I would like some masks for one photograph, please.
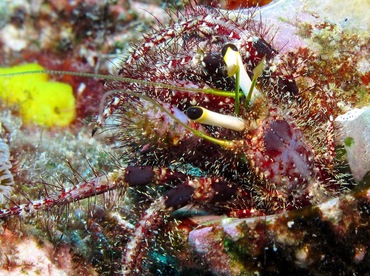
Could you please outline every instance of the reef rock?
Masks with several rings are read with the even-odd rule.
[[[335,120],[336,125],[340,130],[340,134],[338,137],[337,144],[344,145],[347,153],[347,159],[353,175],[353,177],[358,183],[363,178],[370,169],[370,107],[365,107],[361,109],[354,109],[342,115],[338,116]]]

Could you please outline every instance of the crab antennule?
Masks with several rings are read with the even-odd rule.
[[[165,83],[157,82],[150,81],[119,76],[84,72],[65,71],[53,70],[31,70],[33,71],[28,71],[8,73],[1,73],[0,77],[11,77],[23,75],[43,74],[56,75],[65,75],[82,77],[87,78],[94,78],[104,80],[109,80],[120,81],[124,83],[135,83],[139,85],[157,87],[179,91],[185,91],[197,93],[201,93],[214,95],[224,97],[234,97],[235,93],[231,91],[226,91],[217,89],[209,88],[208,89],[189,87],[185,87],[177,86]]]
[[[235,117],[214,112],[198,106],[194,106],[186,109],[186,114],[188,118],[196,122],[209,125],[222,127],[230,129],[237,131],[242,131],[246,129],[246,123],[243,119]]]

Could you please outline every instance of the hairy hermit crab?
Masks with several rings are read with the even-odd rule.
[[[342,237],[356,232],[358,238],[366,240],[370,237],[364,226],[369,210],[368,196],[361,189],[355,196],[349,195],[341,201],[337,198],[340,193],[351,188],[352,183],[335,155],[333,118],[341,112],[336,98],[328,100],[328,94],[299,89],[295,80],[294,63],[300,61],[291,57],[290,64],[264,38],[263,26],[250,16],[197,6],[187,10],[168,26],[164,26],[145,36],[142,43],[136,45],[123,61],[118,77],[108,83],[109,90],[103,100],[101,113],[93,133],[98,137],[101,129],[110,131],[111,140],[128,148],[129,163],[108,173],[96,173],[96,177],[82,180],[53,194],[44,182],[44,193],[40,192],[42,198],[12,205],[0,211],[0,218],[10,223],[12,217],[30,217],[43,210],[60,218],[63,214],[55,214],[67,204],[107,193],[107,198],[101,206],[88,209],[89,214],[79,222],[89,238],[98,240],[89,261],[98,263],[93,253],[99,250],[112,253],[107,258],[114,261],[107,272],[129,275],[179,273],[207,271],[222,275],[286,271],[292,273],[316,271],[323,273],[334,268],[340,256],[328,251],[326,244],[351,251],[351,255],[344,263],[350,266],[357,263],[359,272],[369,267],[368,247],[361,242],[357,246],[330,240],[329,236],[341,230]],[[80,232],[65,232],[78,255],[87,256],[79,250],[92,243],[80,237]],[[109,191],[119,191],[120,202],[107,204]],[[358,221],[350,227],[349,220],[336,214],[348,212]],[[83,209],[73,211],[75,217],[82,216]],[[356,207],[346,209],[351,204]]]

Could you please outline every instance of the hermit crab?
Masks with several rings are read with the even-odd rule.
[[[210,240],[196,233],[197,222],[191,218],[200,213],[209,218],[215,215],[229,218],[264,218],[267,226],[272,216],[284,214],[293,217],[336,197],[346,188],[347,175],[338,168],[335,158],[334,131],[333,119],[340,111],[335,103],[316,101],[309,91],[301,91],[295,82],[293,69],[265,39],[263,26],[250,16],[203,7],[187,9],[182,18],[145,36],[142,43],[134,46],[124,59],[117,76],[106,84],[109,88],[102,101],[102,108],[93,131],[94,136],[107,135],[118,145],[130,149],[125,153],[130,155],[128,164],[112,171],[80,182],[53,195],[48,192],[41,199],[15,205],[0,211],[0,218],[6,220],[16,216],[28,216],[43,210],[51,211],[71,203],[116,190],[124,194],[122,203],[131,206],[116,211],[104,210],[101,216],[115,222],[118,227],[111,232],[125,232],[119,244],[106,246],[119,248],[115,252],[121,260],[113,272],[126,275],[166,274],[164,267],[184,266],[189,271],[196,269],[210,270],[217,274],[240,274],[255,271],[259,265],[264,272],[281,270],[289,257],[280,263],[255,260],[228,237],[219,237],[224,247],[213,247],[220,250],[220,255],[214,254],[210,248],[194,262],[190,246],[183,241],[188,237],[194,243],[206,243]],[[236,248],[239,271],[231,269],[231,259],[221,260],[226,270],[212,271],[212,255],[223,256],[227,244]],[[163,260],[161,269],[156,261],[167,249],[181,261]],[[91,225],[87,229],[100,237],[102,243],[110,243],[98,225],[92,229]],[[301,264],[290,272],[300,272],[317,260],[306,261],[301,257]],[[247,236],[251,230],[246,222],[235,229]],[[219,230],[217,224],[210,223],[210,228]],[[266,242],[271,249],[277,245]],[[290,226],[297,222],[287,219]],[[190,253],[182,253],[183,247]]]

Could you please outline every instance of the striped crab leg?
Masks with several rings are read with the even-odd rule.
[[[219,177],[209,177],[189,178],[184,174],[161,168],[155,168],[148,166],[128,166],[130,167],[120,169],[108,174],[79,184],[53,197],[43,199],[16,206],[6,209],[0,210],[0,219],[4,219],[8,217],[31,214],[37,211],[46,210],[50,209],[55,206],[61,206],[122,187],[135,187],[152,184],[151,183],[158,185],[171,184],[175,186],[151,204],[135,227],[134,233],[126,246],[126,249],[122,259],[122,272],[125,276],[140,272],[141,262],[145,254],[146,245],[145,240],[149,239],[154,231],[163,223],[164,216],[176,209],[184,206],[192,202],[205,203],[220,202],[228,200],[237,194],[237,188],[231,183],[225,181]]]
[[[181,181],[177,186],[169,190],[151,204],[151,206],[146,210],[137,224],[131,239],[126,246],[126,249],[122,259],[122,275],[137,275],[141,274],[142,262],[147,250],[147,244],[145,241],[150,239],[154,233],[163,223],[165,216],[174,210],[182,207],[192,202],[197,203],[208,203],[225,201],[230,199],[238,193],[236,186],[223,180],[221,177],[207,177],[191,178],[179,173],[174,173],[166,169],[155,170],[150,167],[136,167],[130,167],[125,179],[130,179],[131,174],[135,180],[130,180],[130,185],[146,185],[153,181],[159,184],[166,184],[170,181]],[[140,179],[135,178],[140,174]]]
[[[55,206],[59,205],[58,206],[67,204],[109,191],[117,188],[121,186],[124,181],[125,170],[121,169],[107,174],[103,176],[95,178],[60,192],[61,193],[53,197],[41,199],[24,204],[17,205],[9,208],[0,210],[0,219],[14,216],[30,214],[37,211],[46,210],[50,209]]]
[[[76,185],[68,189],[61,191],[58,195],[51,197],[29,202],[29,203],[17,205],[9,208],[0,210],[0,219],[14,216],[31,214],[37,211],[48,210],[56,206],[60,206],[94,196],[123,187],[137,186],[144,182],[146,184],[149,182],[144,178],[148,174],[135,174],[131,171],[140,171],[135,167],[129,167],[125,168],[119,169],[107,174]],[[160,170],[151,169],[151,175],[150,179],[157,183],[168,182],[171,176],[176,174],[168,171],[163,175]]]

